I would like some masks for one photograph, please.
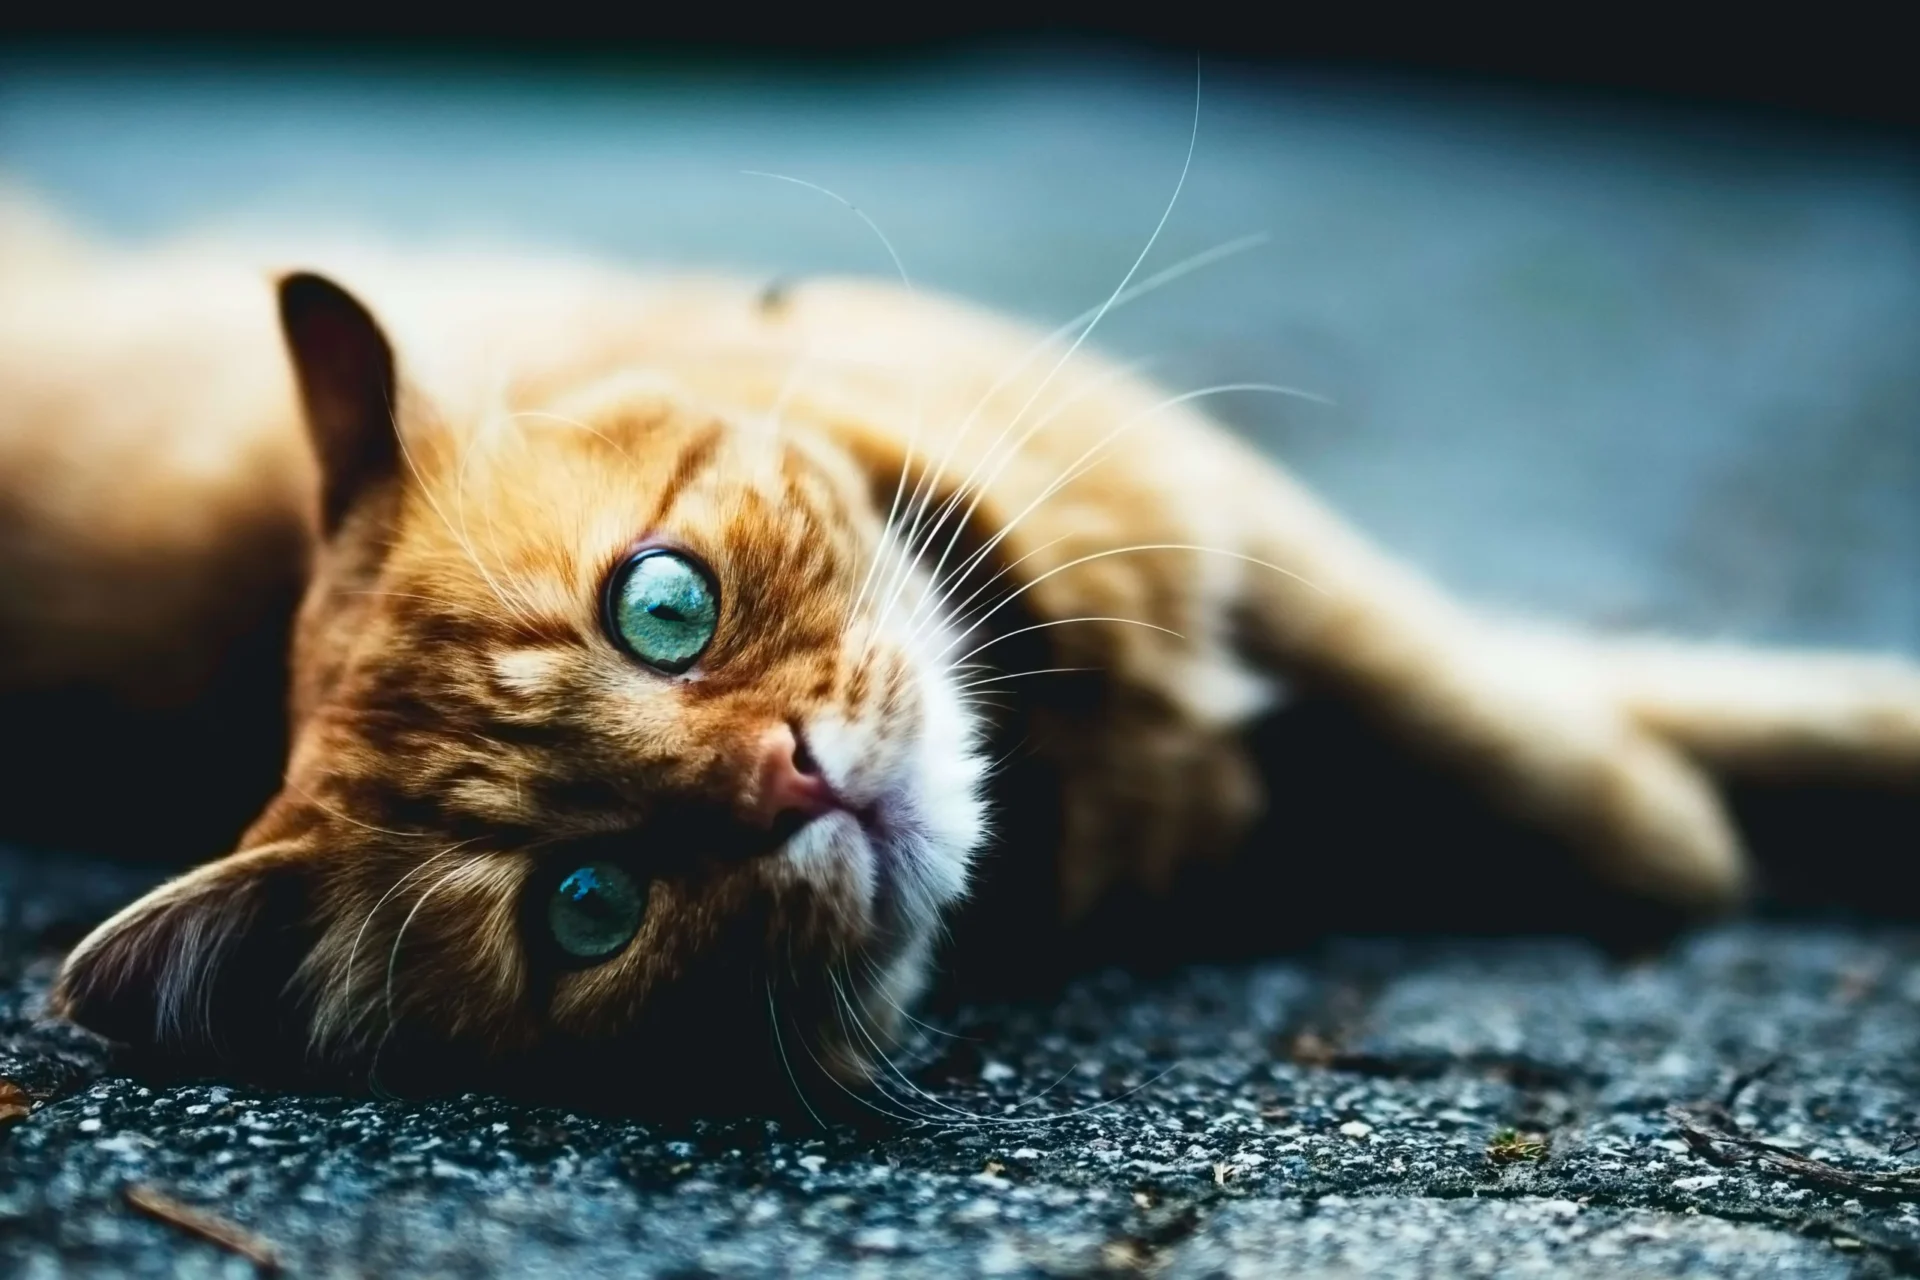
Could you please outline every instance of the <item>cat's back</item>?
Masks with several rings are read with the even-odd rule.
[[[0,689],[75,683],[104,684],[137,701],[169,701],[202,682],[209,656],[200,639],[243,625],[249,601],[297,573],[301,554],[300,503],[310,480],[295,426],[291,377],[280,349],[268,281],[239,262],[190,251],[130,254],[92,248],[13,212],[5,217],[8,249],[0,254],[0,634]]]
[[[292,268],[321,269],[364,299],[394,342],[403,386],[423,392],[456,436],[521,412],[565,410],[569,396],[613,376],[655,379],[724,413],[768,416],[882,444],[979,499],[982,524],[1008,528],[1004,554],[1045,585],[1034,599],[1049,614],[1090,613],[1105,598],[1226,599],[1244,568],[1228,558],[1189,564],[1109,561],[1057,578],[1048,569],[1128,543],[1235,545],[1247,500],[1271,501],[1280,479],[1186,403],[1094,354],[1075,326],[1052,334],[937,294],[872,281],[801,280],[778,288],[750,279],[654,272],[548,253],[437,248],[424,252],[353,242],[204,240],[130,251],[88,245],[41,220],[22,229],[1,216],[0,352],[0,690],[82,681],[137,701],[179,701],[205,682],[233,638],[257,632],[299,592],[313,479],[274,309],[274,275]]]

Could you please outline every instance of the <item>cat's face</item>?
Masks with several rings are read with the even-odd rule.
[[[293,654],[295,738],[285,786],[233,855],[161,888],[97,930],[69,959],[56,999],[77,1021],[172,1056],[371,1076],[374,1083],[444,1083],[445,1073],[562,1096],[577,1088],[643,1107],[737,1099],[747,1084],[787,1091],[795,1077],[853,1083],[876,1068],[922,982],[941,911],[961,895],[984,824],[977,731],[942,657],[951,637],[918,605],[926,585],[885,555],[871,478],[837,446],[769,421],[740,421],[635,382],[602,382],[530,411],[456,423],[396,380],[385,339],[357,303],[315,276],[284,282],[282,307],[320,465],[322,534]]]

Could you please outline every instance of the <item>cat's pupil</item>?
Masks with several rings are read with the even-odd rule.
[[[649,611],[654,617],[673,622],[681,622],[686,621],[685,616],[672,606],[664,604],[658,604],[650,607]]]
[[[548,903],[547,920],[554,940],[566,955],[582,960],[601,960],[620,950],[635,936],[645,915],[646,889],[627,871],[610,863],[596,863],[575,869],[560,880]]]

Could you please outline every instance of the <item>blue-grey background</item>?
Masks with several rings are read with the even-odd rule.
[[[1920,160],[1901,140],[1795,121],[1433,82],[1396,82],[1207,65],[1192,174],[1146,270],[1260,231],[1264,246],[1199,272],[1114,314],[1096,337],[1107,349],[1144,358],[1177,391],[1218,381],[1282,381],[1331,396],[1334,408],[1237,395],[1213,402],[1391,546],[1480,598],[1612,623],[1666,626],[1698,633],[1920,648]],[[872,216],[919,281],[1055,323],[1103,299],[1141,248],[1174,187],[1194,115],[1194,68],[1181,62],[1036,46],[838,68],[642,59],[625,66],[32,51],[0,55],[0,166],[98,229],[133,238],[222,224],[369,229],[401,240],[473,239],[565,245],[636,263],[737,267],[762,274],[892,271],[886,252],[860,219],[822,194],[741,171],[771,170],[831,187]]]

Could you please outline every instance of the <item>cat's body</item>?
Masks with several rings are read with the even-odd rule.
[[[598,1073],[685,1093],[741,1058],[852,1080],[869,1073],[925,976],[938,923],[962,898],[990,824],[1001,859],[1049,859],[1056,914],[1071,919],[1122,883],[1154,890],[1190,861],[1224,856],[1285,783],[1260,777],[1242,733],[1287,685],[1338,696],[1630,889],[1698,908],[1737,899],[1745,867],[1707,770],[1809,770],[1920,778],[1920,671],[1900,660],[1775,654],[1580,637],[1475,615],[1371,548],[1310,496],[1183,401],[1087,354],[1073,330],[1049,339],[966,307],[878,284],[644,280],[582,263],[349,259],[338,275],[378,316],[312,276],[283,282],[279,323],[265,272],[198,250],[130,257],[74,249],[12,256],[0,302],[0,696],[95,688],[116,702],[191,703],[235,648],[286,627],[285,600],[304,588],[292,670],[293,749],[285,786],[229,857],[131,907],[76,950],[58,998],[83,1023],[177,1054],[257,1065],[299,1059],[346,1073],[446,1050],[511,1084]],[[690,556],[720,597],[718,634],[692,668],[642,670],[607,628],[630,566],[661,549]],[[552,865],[626,866],[653,885],[644,925],[604,964],[549,963],[529,912]],[[985,747],[997,722],[1059,802],[1031,831],[1022,806],[992,814]]]

